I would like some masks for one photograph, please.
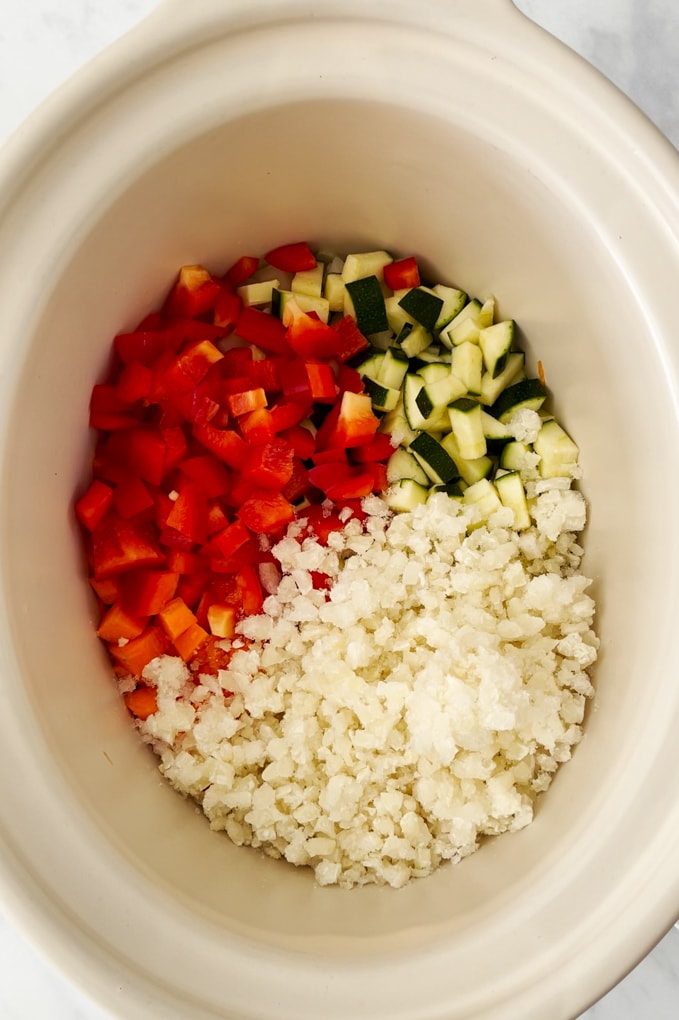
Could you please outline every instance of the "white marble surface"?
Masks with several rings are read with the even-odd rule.
[[[679,149],[679,3],[675,0],[514,0],[521,10],[591,61],[633,99]],[[88,59],[154,9],[160,0],[0,0],[0,144],[43,98]],[[87,1000],[31,948],[3,914],[0,901],[0,1020],[114,1020],[110,1015]],[[679,1016],[679,930],[673,929],[632,973],[583,1016],[580,1020],[676,1020]]]

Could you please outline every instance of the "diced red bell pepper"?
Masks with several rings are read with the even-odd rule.
[[[229,393],[226,398],[226,402],[230,412],[236,418],[267,406],[267,398],[265,392],[262,388],[256,388],[234,393]]]
[[[338,388],[333,370],[327,363],[319,363],[306,361],[304,366],[308,378],[311,395],[314,402],[333,403],[338,395]]]
[[[371,471],[373,478],[372,490],[379,493],[385,491],[389,487],[389,483],[387,475],[387,469],[385,464],[381,462],[374,462],[366,465]]]
[[[175,572],[156,570],[140,570],[131,573],[125,577],[123,584],[123,593],[122,604],[125,610],[134,616],[151,616],[159,613],[170,600],[174,597],[179,579],[179,575]]]
[[[213,315],[214,323],[219,326],[224,328],[225,335],[229,335],[235,328],[242,309],[242,298],[237,294],[228,290],[222,290],[218,296],[215,303]]]
[[[183,459],[178,466],[186,477],[200,485],[208,499],[214,499],[223,495],[229,491],[231,484],[231,476],[223,463],[210,453]]]
[[[253,385],[263,388],[268,395],[282,391],[279,369],[282,362],[282,357],[267,357],[253,360],[250,369],[250,376]]]
[[[356,369],[346,364],[340,364],[337,373],[337,384],[340,392],[348,391],[356,393],[363,393],[365,389],[362,377]]]
[[[394,452],[396,448],[393,444],[390,435],[383,433],[377,433],[371,441],[362,446],[354,448],[351,453],[351,459],[358,463],[381,461],[387,460]]]
[[[139,477],[131,476],[117,485],[114,491],[114,504],[119,515],[124,518],[132,518],[154,507],[154,499],[145,483]]]
[[[388,264],[384,267],[384,281],[393,291],[420,286],[420,276],[418,264],[414,257],[407,257]]]
[[[97,635],[103,640],[110,642],[116,642],[121,639],[130,640],[140,636],[147,624],[145,617],[132,614],[119,603],[114,603],[104,615],[97,630]]]
[[[323,545],[327,544],[328,536],[335,531],[342,531],[345,525],[340,519],[337,512],[319,504],[314,504],[301,511],[299,515],[301,519],[306,520],[308,527],[316,536],[319,542]]]
[[[124,404],[133,404],[139,401],[146,400],[149,396],[151,387],[152,375],[151,369],[138,360],[132,360],[121,370],[116,387],[118,396]]]
[[[290,346],[298,356],[304,359],[314,358],[324,360],[328,360],[337,356],[340,348],[340,335],[337,329],[308,314],[303,314],[295,317],[288,327],[287,336]]]
[[[240,416],[238,424],[242,435],[249,443],[262,443],[273,438],[275,432],[271,412],[266,406],[252,411]]]
[[[224,281],[234,288],[241,286],[255,273],[259,266],[259,258],[254,256],[241,256],[226,272],[223,277]]]
[[[105,445],[104,450],[107,456],[115,461],[130,474],[136,475],[155,486],[160,486],[164,473],[166,454],[166,447],[163,437],[156,427],[140,426],[123,432],[113,433]]]
[[[160,435],[165,448],[165,453],[162,472],[163,477],[175,470],[183,461],[187,451],[187,442],[186,437],[182,428],[177,426],[160,428]]]
[[[193,657],[196,652],[207,640],[209,636],[208,632],[196,622],[192,624],[181,634],[174,638],[173,643],[177,651],[183,660],[187,662]]]
[[[315,268],[317,261],[313,252],[306,242],[296,242],[283,245],[275,248],[266,253],[264,257],[265,261],[275,268],[285,272],[295,273]]]
[[[237,511],[236,515],[252,532],[264,534],[272,534],[282,529],[294,519],[294,508],[282,494],[264,491],[254,494],[244,501]]]
[[[192,542],[199,544],[206,542],[207,536],[208,502],[205,492],[198,483],[191,481],[187,481],[181,487],[171,510],[167,516],[166,521],[167,526],[176,530]]]
[[[285,328],[280,320],[270,314],[250,306],[245,306],[242,311],[237,324],[236,331],[237,335],[248,342],[268,352],[276,354],[289,354],[291,350],[287,340]]]
[[[140,720],[144,721],[157,712],[158,708],[156,688],[141,684],[132,691],[125,693],[123,697],[126,706],[130,713]]]
[[[263,606],[263,594],[258,572],[254,565],[244,565],[237,573],[236,580],[240,595],[243,613],[247,616],[260,614]]]
[[[307,469],[300,458],[296,457],[293,460],[292,473],[290,478],[282,488],[281,493],[291,503],[296,503],[306,495],[310,486]]]
[[[113,659],[132,675],[140,677],[145,666],[155,658],[166,653],[169,649],[169,642],[159,626],[152,624],[138,637],[121,646],[114,643],[109,644],[109,651]]]
[[[302,460],[307,460],[311,456],[315,449],[315,437],[311,430],[304,426],[297,424],[279,432],[280,437],[286,440],[292,448],[296,457]]]
[[[352,477],[338,479],[326,488],[326,496],[334,502],[338,503],[347,500],[361,498],[368,495],[373,491],[374,477],[372,470],[364,471],[355,468]]]
[[[118,431],[132,428],[139,424],[139,417],[132,413],[90,411],[89,422],[90,428],[97,431],[106,432]]]
[[[326,450],[317,450],[313,452],[311,459],[316,467],[317,466],[330,463],[341,464],[347,467],[348,465],[347,451],[340,447],[337,447]]]
[[[128,365],[133,362],[137,362],[149,368],[167,348],[168,342],[166,334],[161,331],[138,330],[133,332],[118,334],[114,339],[115,349],[124,365]]]
[[[78,521],[91,532],[98,526],[113,503],[114,493],[113,489],[102,481],[95,479],[90,484],[84,493],[75,503],[75,511]]]
[[[205,560],[200,554],[178,549],[169,549],[167,553],[167,567],[169,571],[181,574],[195,574],[205,569]]]
[[[297,359],[285,360],[280,366],[279,374],[283,395],[287,398],[310,407],[313,403],[310,381],[303,362]]]
[[[222,353],[209,339],[193,343],[182,349],[164,371],[162,379],[162,384],[163,395],[167,398],[172,398],[190,392],[203,380],[209,371],[211,366],[224,357]]]
[[[181,597],[190,608],[195,608],[201,596],[205,590],[210,580],[210,574],[207,569],[205,572],[181,576],[178,583],[176,593],[176,597]]]
[[[200,319],[190,318],[182,318],[173,320],[167,324],[164,331],[167,339],[167,344],[172,350],[176,351],[188,343],[208,341],[213,343],[225,335],[224,327]]]
[[[291,445],[284,439],[280,437],[275,437],[268,442],[251,447],[250,454],[243,470],[243,477],[256,486],[265,489],[280,489],[288,482],[292,475],[294,454]]]
[[[245,379],[250,379],[253,362],[253,354],[252,347],[248,346],[238,346],[231,348],[225,352],[220,366],[222,376],[225,378],[230,377],[237,377]]]
[[[211,536],[223,530],[229,524],[229,520],[226,515],[219,501],[215,500],[209,503],[208,510],[208,536]]]
[[[92,556],[94,576],[100,579],[123,573],[128,571],[157,566],[164,562],[164,557],[159,547],[148,535],[145,529],[131,521],[125,520],[114,514],[108,514],[92,533]]]
[[[181,597],[175,597],[162,608],[158,614],[158,622],[169,639],[173,641],[193,624],[197,622],[197,618]]]
[[[90,399],[90,412],[119,413],[127,414],[130,410],[128,404],[122,400],[118,391],[117,385],[106,383],[100,383],[93,386]]]
[[[366,394],[356,394],[345,390],[340,401],[331,410],[317,434],[317,449],[327,449],[332,447],[351,448],[363,445],[371,441],[380,422],[373,413],[370,397]]]
[[[282,400],[271,407],[271,413],[274,426],[275,432],[279,433],[293,426],[298,424],[308,416],[312,406],[311,402],[291,400]]]
[[[181,268],[177,279],[168,296],[164,306],[164,312],[169,317],[182,317],[193,318],[205,313],[213,308],[221,289],[220,283],[203,267],[199,265],[186,265]]]
[[[214,575],[233,575],[244,566],[253,563],[259,563],[262,559],[263,553],[257,540],[253,535],[248,542],[242,545],[229,558],[215,557],[210,559],[210,569]]]
[[[237,520],[230,524],[223,530],[212,537],[210,543],[210,549],[215,551],[215,555],[226,559],[230,557],[247,542],[250,540],[251,535],[249,531],[242,522]]]
[[[240,435],[233,430],[217,428],[210,424],[195,424],[192,430],[193,437],[221,461],[233,468],[240,469],[246,462],[248,455],[248,446]]]
[[[333,328],[338,334],[336,356],[341,363],[348,361],[352,357],[365,350],[369,347],[369,341],[359,329],[355,319],[351,315],[346,315],[333,324]]]

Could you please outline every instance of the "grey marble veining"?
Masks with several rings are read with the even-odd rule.
[[[515,0],[517,7],[596,66],[627,94],[679,149],[679,0]],[[0,22],[0,144],[33,108],[71,73],[157,6],[160,0],[3,0]],[[0,902],[0,1020],[112,1020],[107,1013],[91,1003],[39,957],[3,915]],[[677,1020],[679,1016],[679,931],[673,929],[637,968],[583,1016],[580,1020]]]

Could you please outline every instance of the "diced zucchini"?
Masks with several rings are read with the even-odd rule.
[[[424,379],[425,384],[430,384],[439,381],[440,379],[448,377],[451,373],[451,366],[442,362],[432,361],[420,366],[416,368],[416,373]]]
[[[296,293],[292,291],[275,289],[272,293],[272,313],[285,321],[288,317],[285,310],[290,302],[294,302],[301,311],[306,313],[315,312],[323,322],[328,323],[330,312],[330,306],[328,300],[322,297],[316,297],[301,293]]]
[[[384,296],[377,276],[373,275],[349,281],[344,280],[346,291],[344,308],[345,314],[351,314],[355,316],[359,328],[366,336],[388,330],[389,326],[386,314]]]
[[[448,431],[450,424],[446,407],[434,407],[429,397],[424,391],[424,380],[416,374],[408,372],[405,377],[403,385],[403,404],[405,416],[409,426],[412,430],[435,431]]]
[[[539,472],[543,478],[562,477],[568,477],[573,475],[579,456],[579,449],[577,445],[559,424],[556,420],[552,419],[543,423],[534,444],[534,452],[540,456]]]
[[[486,522],[502,505],[498,492],[494,484],[485,477],[467,487],[463,495],[463,501],[468,504],[477,506],[479,517],[476,526]]]
[[[495,309],[495,300],[491,295],[483,303],[479,312],[478,323],[481,328],[486,328],[492,325],[494,321]]]
[[[451,355],[449,349],[443,349],[438,345],[434,344],[430,344],[430,346],[416,356],[418,363],[445,363],[450,366]],[[421,367],[421,364],[411,366],[415,369]]]
[[[507,424],[501,422],[482,408],[481,414],[482,424],[484,434],[487,440],[508,440],[512,438],[512,433]]]
[[[450,366],[446,366],[449,368],[448,374],[434,382],[426,384],[428,395],[434,407],[445,408],[452,402],[463,396],[467,391],[463,382],[455,375],[450,370]]]
[[[429,495],[430,497],[434,494],[441,492],[452,498],[461,500],[464,490],[466,487],[461,479],[457,479],[443,485],[435,485],[431,487]]]
[[[364,380],[365,391],[370,397],[373,408],[379,411],[390,411],[395,409],[399,401],[401,393],[400,389],[392,389],[381,384],[373,380],[366,376]]]
[[[478,300],[472,298],[440,333],[440,339],[450,349],[458,343],[472,341],[474,336],[478,339],[479,321],[479,315],[482,307]],[[466,335],[471,331],[472,336],[467,335],[461,336],[460,328],[466,320],[471,320],[464,331]]]
[[[253,283],[245,284],[237,288],[237,293],[241,298],[245,306],[260,306],[269,305],[272,300],[272,294],[274,290],[280,290],[280,282],[277,278]]]
[[[537,411],[542,405],[547,395],[547,391],[539,379],[525,379],[509,387],[503,391],[493,405],[492,412],[495,417],[504,422],[509,421],[515,412],[520,409],[525,408]]]
[[[397,480],[388,488],[383,497],[388,507],[399,512],[407,512],[412,510],[417,506],[426,502],[429,491],[428,485],[420,483],[410,478]]]
[[[466,293],[458,289],[438,284],[432,288],[433,293],[442,299],[443,304],[437,320],[434,326],[434,332],[440,333],[459,313],[467,302],[467,297]]]
[[[500,453],[499,462],[501,468],[510,471],[528,472],[532,469],[536,463],[536,456],[531,447],[522,441],[514,440],[506,444]]]
[[[451,427],[456,440],[461,457],[466,460],[474,460],[485,455],[487,451],[486,438],[483,431],[480,403],[467,397],[463,397],[456,400],[448,406]]]
[[[415,357],[425,350],[429,346],[431,339],[430,335],[423,325],[416,323],[405,323],[398,334],[396,339],[401,348],[409,358]]]
[[[462,457],[454,434],[450,432],[441,439],[441,444],[451,457],[455,463],[461,477],[469,486],[481,479],[489,477],[493,469],[493,462],[489,456],[483,456],[473,460],[468,460]]]
[[[476,396],[480,393],[483,361],[481,350],[476,343],[468,342],[454,348],[452,354],[452,372],[462,382],[469,393]]]
[[[388,434],[393,437],[395,441],[399,443],[403,446],[408,447],[414,438],[419,434],[417,430],[413,430],[410,426],[405,415],[402,389],[399,401],[393,410],[385,414],[380,423],[379,432]]]
[[[383,385],[393,389],[400,389],[409,366],[409,360],[407,354],[399,348],[391,346],[387,349],[382,360],[378,376],[376,380]]]
[[[510,471],[495,475],[494,481],[497,492],[503,505],[512,509],[514,513],[514,527],[518,530],[524,530],[530,526],[531,520],[523,482],[518,471]]]
[[[516,351],[509,353],[504,370],[494,378],[487,372],[482,375],[480,397],[481,403],[487,406],[493,405],[505,388],[517,380],[523,370],[525,362],[525,353]]]
[[[291,289],[293,293],[319,298],[323,296],[324,270],[324,264],[320,262],[312,269],[297,272],[293,275],[291,283]]]
[[[407,291],[399,301],[399,305],[418,323],[428,330],[433,330],[437,322],[443,306],[443,299],[425,287],[417,287]]]
[[[429,485],[429,478],[418,462],[414,455],[402,447],[398,447],[387,462],[386,468],[387,474],[387,480],[392,483],[401,479],[409,478],[414,480],[423,485]]]
[[[363,378],[368,378],[376,382],[380,381],[380,374],[383,362],[387,353],[373,352],[366,356],[361,363],[357,366],[357,370]]]
[[[456,464],[440,442],[426,432],[422,432],[410,443],[410,449],[431,481],[437,484],[444,484],[458,477],[459,473]]]
[[[328,273],[325,280],[324,289],[324,296],[329,303],[330,310],[333,312],[344,312],[345,288],[344,283],[339,273]]]
[[[505,320],[480,330],[478,337],[479,346],[482,352],[485,369],[493,379],[497,378],[502,372],[506,366],[508,356],[511,350],[514,339],[515,325],[513,320]]]
[[[407,289],[402,289],[385,298],[385,307],[389,328],[398,336],[405,324],[414,325],[414,321],[400,305],[400,299],[407,293]]]
[[[394,261],[392,256],[384,250],[352,254],[347,255],[341,275],[345,284],[367,277],[374,276],[382,283],[384,276],[384,266]]]

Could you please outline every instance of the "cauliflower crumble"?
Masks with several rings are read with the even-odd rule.
[[[246,844],[297,865],[311,866],[320,885],[382,883],[401,888],[410,878],[427,876],[444,860],[458,861],[478,848],[481,837],[524,828],[532,820],[535,801],[579,741],[586,701],[594,692],[587,673],[596,658],[598,642],[592,628],[594,604],[587,591],[590,582],[579,571],[582,552],[574,534],[586,524],[583,496],[554,482],[533,493],[531,527],[520,533],[512,528],[513,513],[503,508],[479,526],[474,508],[439,493],[411,512],[392,515],[378,496],[365,499],[366,521],[352,519],[323,546],[294,522],[273,550],[281,573],[276,589],[265,599],[263,615],[243,619],[233,640],[229,669],[195,683],[180,658],[161,656],[145,667],[144,680],[157,688],[158,712],[136,725],[160,759],[160,770],[179,791],[197,800],[214,830],[224,830],[237,845]],[[313,587],[310,571],[324,571],[332,580],[328,592]]]

